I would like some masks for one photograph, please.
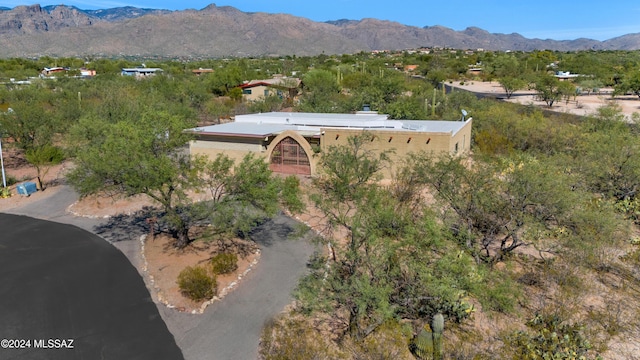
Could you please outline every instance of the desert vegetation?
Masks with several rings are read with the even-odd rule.
[[[640,289],[639,205],[640,143],[638,125],[613,104],[585,117],[549,113],[535,107],[476,98],[472,93],[441,91],[443,82],[500,80],[506,93],[526,85],[548,97],[547,107],[583,91],[613,88],[612,96],[636,93],[634,75],[640,68],[640,58],[636,52],[591,52],[473,53],[444,51],[431,53],[371,54],[253,59],[202,60],[190,62],[145,60],[147,66],[165,68],[164,74],[140,81],[118,75],[121,67],[135,66],[141,60],[73,59],[0,59],[0,126],[3,143],[31,155],[26,159],[41,170],[65,157],[74,162],[66,180],[82,195],[101,192],[122,196],[145,194],[158,203],[162,229],[174,237],[178,248],[193,242],[188,229],[205,224],[211,238],[221,241],[249,231],[262,220],[283,209],[314,208],[322,225],[319,251],[309,262],[309,274],[299,282],[291,309],[265,326],[260,354],[264,359],[417,358],[474,359],[506,358],[633,359],[640,351],[640,306],[637,301]],[[352,112],[365,105],[397,119],[458,119],[462,108],[474,116],[472,152],[459,157],[413,154],[389,182],[378,181],[389,154],[374,155],[363,136],[350,139],[349,145],[320,152],[321,173],[302,187],[297,179],[275,177],[261,159],[248,157],[236,164],[228,158],[204,159],[191,157],[183,150],[190,137],[183,129],[218,122],[241,113],[286,109],[290,111]],[[274,96],[252,103],[242,101],[237,86],[245,80],[271,77],[274,73],[302,77],[304,85],[298,99],[289,103]],[[215,295],[213,275],[234,267],[231,255],[224,255],[200,269],[185,270],[182,284],[199,299]],[[95,78],[32,79],[29,86],[8,81],[35,76],[54,61],[63,66],[87,66],[98,70]],[[553,76],[554,69],[587,75],[559,87]],[[396,64],[418,64],[414,74],[396,70]],[[213,68],[215,73],[195,77],[190,69]],[[468,66],[482,66],[483,73],[469,76]],[[196,201],[194,194],[206,194],[207,201]]]

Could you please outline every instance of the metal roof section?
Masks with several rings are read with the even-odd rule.
[[[245,123],[233,122],[222,124],[195,128],[188,130],[201,135],[237,136],[258,137],[263,137],[280,133],[287,130],[292,130],[291,126],[274,124],[267,124]]]
[[[143,67],[141,68],[122,68],[121,73],[121,75],[133,76],[136,75],[150,75],[155,74],[161,72],[163,72],[163,69],[159,68],[149,68]]]
[[[450,133],[452,136],[463,128],[471,119],[464,121],[420,120],[388,120],[388,115],[375,112],[360,112],[353,114],[309,113],[279,112],[264,113],[241,115],[236,115],[235,122],[189,129],[191,131],[203,135],[246,136],[262,137],[272,135],[276,135],[287,130],[291,130],[319,136],[323,128],[336,128],[368,130],[372,131],[381,130],[394,131]]]
[[[243,123],[248,122],[262,124],[282,124],[302,126],[321,127],[347,127],[362,128],[385,127],[393,128],[395,124],[387,123],[388,115],[380,114],[373,112],[350,114],[312,113],[280,112],[271,112],[269,113],[263,113],[243,115],[237,115],[235,121]]]
[[[290,88],[295,88],[299,86],[301,82],[300,78],[279,77],[277,78],[268,79],[260,80],[252,80],[248,82],[241,84],[239,88],[248,88],[258,86],[276,86]]]
[[[454,134],[463,128],[471,118],[467,119],[469,120],[463,121],[455,121],[433,120],[400,120],[403,124],[403,128],[410,131],[427,132],[449,133]]]

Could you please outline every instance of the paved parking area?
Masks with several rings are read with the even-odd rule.
[[[160,304],[149,303],[156,309],[154,313],[147,313],[156,321],[155,314],[159,312],[171,337],[164,340],[153,339],[173,348],[176,343],[183,353],[174,357],[174,352],[167,351],[156,357],[133,356],[111,357],[115,359],[177,359],[196,360],[249,360],[257,358],[260,335],[263,325],[282,311],[292,300],[291,294],[299,278],[307,272],[306,263],[316,248],[310,240],[311,233],[296,239],[289,238],[299,224],[294,220],[282,214],[261,226],[252,236],[262,250],[260,262],[242,281],[242,285],[220,301],[209,306],[203,314],[194,315],[177,311]],[[69,186],[63,186],[50,196],[6,211],[19,217],[0,213],[0,270],[4,279],[13,275],[5,275],[7,266],[2,262],[5,231],[8,238],[13,230],[25,232],[18,237],[32,236],[31,230],[20,229],[18,218],[34,220],[40,234],[45,234],[50,243],[46,249],[55,249],[54,243],[66,243],[65,235],[53,236],[53,230],[64,226],[65,232],[76,234],[109,249],[107,253],[124,261],[119,265],[134,272],[138,271],[137,280],[143,287],[133,289],[134,292],[143,291],[138,296],[151,300],[141,275],[139,231],[135,231],[129,226],[123,227],[107,219],[96,219],[73,216],[64,210],[79,197]],[[13,352],[17,357],[6,359],[101,359],[101,357],[71,357],[63,353],[43,353],[48,357],[35,357],[31,353]],[[108,277],[105,271],[94,281],[102,281],[122,292],[129,291],[119,284],[120,270],[111,269]],[[5,294],[21,287],[25,279],[12,281],[12,288],[0,287]],[[125,306],[122,316],[112,315],[119,320],[117,326],[128,324],[129,315]],[[85,308],[73,306],[67,309],[68,317],[75,318],[79,310]],[[67,282],[62,274],[59,283],[73,284],[78,281],[73,273]],[[28,312],[31,306],[44,306],[37,303],[20,304],[20,311]],[[66,258],[59,249],[51,252],[49,257]],[[49,312],[55,313],[55,308],[48,305],[40,312],[45,315]],[[3,298],[0,302],[0,325],[5,315],[2,309],[5,305]],[[77,272],[78,268],[62,264],[66,271]],[[65,319],[49,318],[51,326]],[[76,244],[71,246],[69,256],[75,253]],[[57,222],[39,221],[25,216]],[[5,359],[4,355],[9,353],[0,352],[0,359]],[[0,327],[0,340],[5,334]],[[130,342],[136,345],[135,335]],[[47,296],[40,292],[39,297]],[[71,292],[67,295],[81,294]],[[28,228],[35,225],[23,225]],[[133,315],[132,321],[138,319]]]
[[[120,251],[99,237],[77,227],[23,216],[0,213],[0,295],[0,339],[2,343],[0,359],[91,359],[183,359],[182,353],[160,315],[137,271]]]

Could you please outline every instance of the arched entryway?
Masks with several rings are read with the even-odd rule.
[[[270,163],[270,168],[273,172],[289,174],[311,175],[311,166],[309,158],[306,152],[297,141],[290,137],[285,137],[275,146],[271,154]]]

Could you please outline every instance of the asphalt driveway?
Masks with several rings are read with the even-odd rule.
[[[282,311],[292,300],[291,294],[299,278],[305,274],[307,261],[315,249],[310,240],[310,233],[298,239],[289,238],[299,224],[290,218],[281,215],[263,225],[253,233],[253,238],[260,246],[262,252],[260,262],[242,281],[241,285],[222,300],[209,306],[203,314],[196,315],[179,312],[161,305],[156,305],[158,311],[186,360],[236,360],[248,360],[257,358],[260,333],[265,322]],[[136,267],[140,273],[140,251],[138,237],[147,230],[138,226],[136,220],[125,217],[113,220],[82,218],[66,213],[65,209],[78,198],[70,188],[65,186],[50,197],[7,212],[73,225],[100,235],[104,246],[119,250],[128,259],[130,268]],[[4,228],[11,225],[0,225],[0,232],[4,234]]]
[[[122,253],[99,237],[73,226],[16,215],[0,214],[0,271],[2,278],[0,285],[0,319],[1,359],[114,359],[183,359],[182,353],[161,317],[137,271]]]

